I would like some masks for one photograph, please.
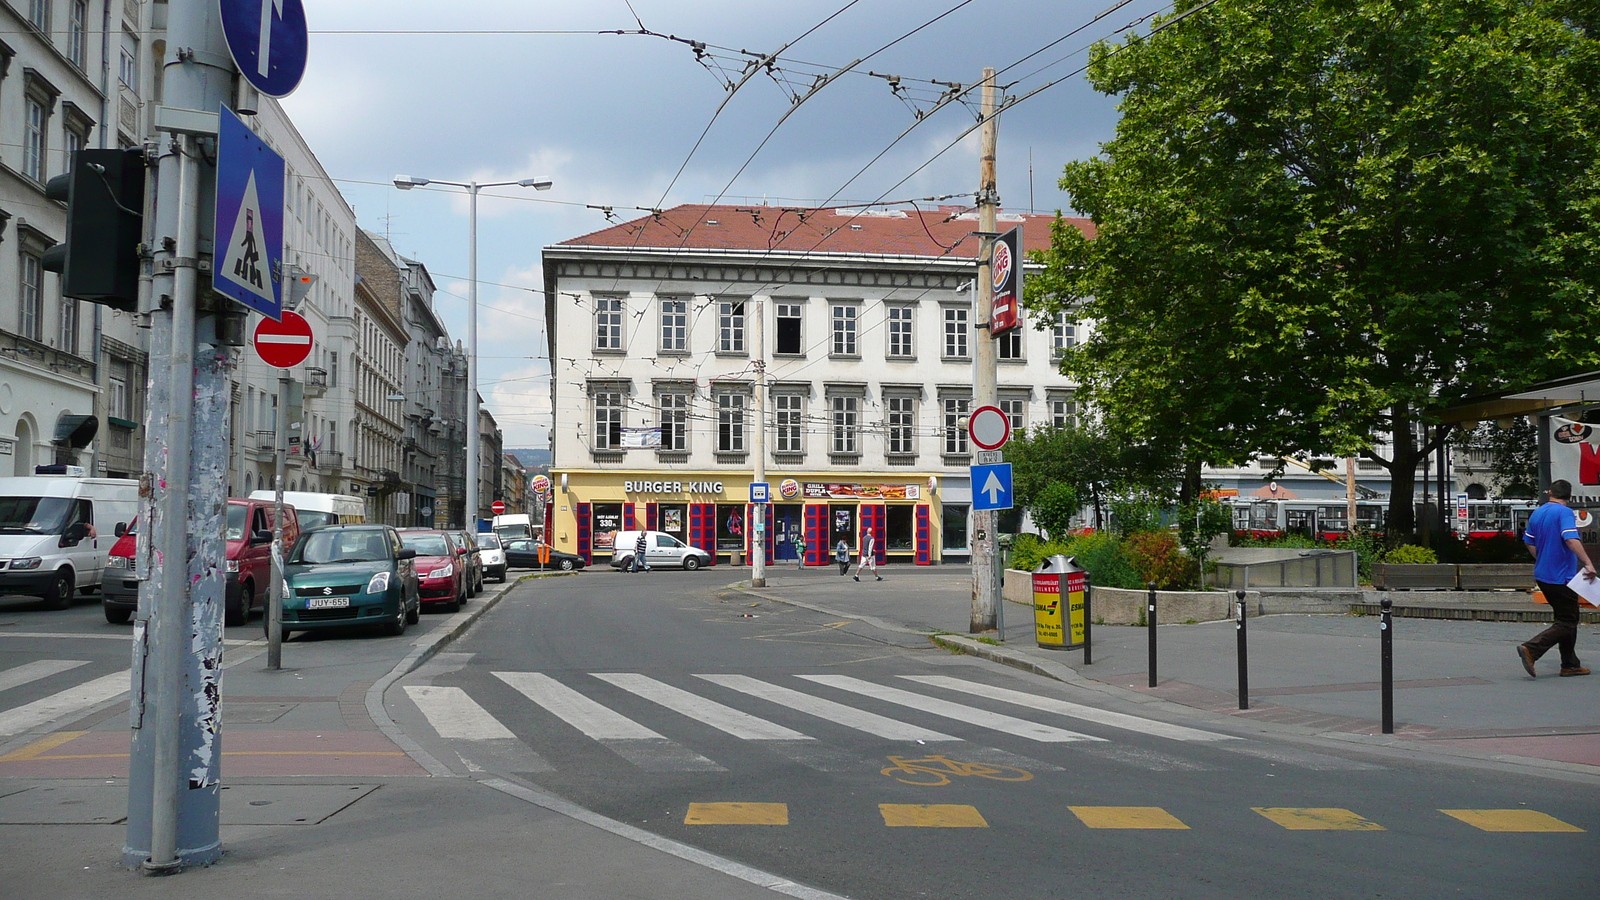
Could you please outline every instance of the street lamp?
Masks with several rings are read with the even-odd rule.
[[[480,440],[478,431],[479,407],[477,369],[477,196],[482,188],[514,186],[529,187],[542,191],[551,189],[553,181],[544,177],[492,183],[440,181],[398,174],[392,181],[396,188],[407,191],[415,187],[436,184],[465,188],[469,195],[469,261],[468,340],[467,354],[469,399],[466,444],[467,467],[465,490],[465,515],[468,520],[462,525],[472,533],[476,533],[478,513],[478,481],[480,466]]]

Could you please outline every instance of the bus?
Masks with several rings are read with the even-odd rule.
[[[367,521],[365,500],[357,496],[314,492],[284,491],[283,503],[294,506],[298,514],[299,527],[302,531],[331,524],[361,524]],[[276,492],[269,490],[258,490],[250,494],[250,500],[263,500],[272,504]]]

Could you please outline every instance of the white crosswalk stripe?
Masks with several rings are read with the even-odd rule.
[[[958,741],[962,739],[769,683],[749,676],[733,674],[697,674],[695,677],[811,715],[856,730],[892,741]]]
[[[13,688],[88,664],[88,661],[47,659],[28,663],[0,672],[0,692]]]
[[[543,673],[497,671],[492,674],[549,712],[639,767],[653,771],[725,771],[720,765],[615,712]]]
[[[462,688],[441,686],[419,686],[407,685],[404,690],[440,736],[446,738],[477,741],[515,738],[514,734],[481,706],[471,699]]]
[[[813,740],[810,736],[743,712],[640,674],[626,673],[592,673],[595,677],[684,715],[744,740],[767,741],[792,741]]]
[[[899,689],[875,684],[849,676],[837,675],[799,675],[802,679],[959,721],[1042,742],[1104,741],[1102,738],[1032,722]]]
[[[131,673],[129,669],[86,682],[33,702],[0,712],[0,738],[24,733],[38,726],[108,701],[129,690]]]
[[[899,677],[912,681],[1070,717],[1145,734],[1181,741],[1214,741],[1237,740],[1234,736],[1211,732],[1152,720],[1075,703],[946,676],[926,676],[906,675]]]

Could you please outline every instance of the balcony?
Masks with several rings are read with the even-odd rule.
[[[275,449],[275,431],[259,431],[253,432],[255,446],[259,449],[271,452]]]
[[[344,469],[344,455],[342,451],[324,451],[315,453],[315,466],[318,470],[334,472]]]
[[[308,367],[305,370],[304,396],[308,399],[314,399],[322,397],[327,393],[328,381],[327,371],[319,367]]]

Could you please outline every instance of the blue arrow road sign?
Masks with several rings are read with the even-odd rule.
[[[1012,466],[1008,463],[974,465],[969,467],[972,497],[972,508],[976,511],[1009,509],[1013,507],[1012,494]]]
[[[219,111],[213,274],[213,289],[277,321],[282,319],[282,283],[279,276],[283,255],[283,222],[285,179],[285,160],[260,139],[225,105]]]
[[[230,52],[243,77],[264,95],[281,98],[292,92],[298,84],[305,70],[308,46],[307,25],[301,0],[220,0],[221,22]]]

